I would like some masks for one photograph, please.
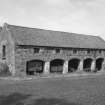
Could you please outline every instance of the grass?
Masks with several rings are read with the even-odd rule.
[[[69,77],[51,78],[39,79],[41,78],[26,81],[0,80],[0,105],[105,105],[105,75],[98,75],[96,76],[86,76],[86,78],[80,77]]]

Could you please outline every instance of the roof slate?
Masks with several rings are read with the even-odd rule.
[[[35,28],[31,28],[18,26],[12,25],[7,24],[7,27],[11,33],[12,36],[15,41],[18,45],[28,45],[43,46],[60,47],[67,47],[80,48],[84,48],[101,49],[105,49],[105,41],[101,38],[98,36],[94,36],[79,34],[66,32],[54,31],[41,29]]]

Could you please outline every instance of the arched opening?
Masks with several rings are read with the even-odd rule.
[[[91,72],[92,59],[90,58],[88,58],[84,60],[83,67],[83,71],[90,72]]]
[[[50,72],[53,73],[62,73],[63,72],[63,68],[64,60],[58,59],[56,59],[50,62]]]
[[[96,70],[99,71],[102,69],[102,65],[104,60],[104,58],[100,58],[96,59]]]
[[[68,64],[68,72],[75,72],[78,68],[80,61],[80,59],[74,58],[75,59],[71,59]]]
[[[44,65],[44,61],[38,60],[31,60],[33,61],[29,61],[28,60],[27,65],[26,71],[27,75],[32,75],[39,74],[43,73]]]

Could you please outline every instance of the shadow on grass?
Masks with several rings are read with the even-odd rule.
[[[78,103],[72,102],[68,102],[67,100],[55,98],[49,98],[51,99],[44,98],[34,99],[29,102],[30,104],[25,103],[21,102],[29,98],[31,95],[27,95],[19,93],[15,93],[11,94],[7,96],[2,96],[4,95],[0,96],[0,105],[83,105]]]
[[[51,98],[52,99],[40,98],[42,99],[38,99],[34,100],[32,104],[29,105],[83,105],[78,103],[73,102],[69,102],[63,99]]]
[[[15,93],[11,94],[7,96],[2,96],[4,95],[0,96],[0,105],[25,105],[21,102],[24,100],[29,98],[31,96],[29,95],[22,94],[20,93]]]

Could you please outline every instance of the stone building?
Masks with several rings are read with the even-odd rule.
[[[0,32],[0,60],[1,62],[5,62],[8,66],[11,73],[15,76],[19,76],[36,75],[36,74],[41,75],[48,74],[46,75],[55,74],[63,74],[61,75],[67,74],[83,72],[83,73],[92,72],[104,72],[105,64],[105,41],[98,36],[83,35],[79,34],[71,33],[56,31],[47,30],[41,29],[24,27],[12,25],[5,23]]]

